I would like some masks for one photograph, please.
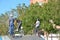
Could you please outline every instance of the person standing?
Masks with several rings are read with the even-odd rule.
[[[19,32],[21,29],[22,25],[22,21],[20,20],[15,19],[17,23],[17,28],[18,29],[14,30]]]
[[[22,22],[21,20],[17,20],[18,26],[18,31],[21,30]]]
[[[40,22],[38,18],[35,24],[35,33],[37,33],[40,25]]]
[[[9,32],[10,36],[13,36],[14,32],[14,19],[12,14],[11,13],[9,20]]]

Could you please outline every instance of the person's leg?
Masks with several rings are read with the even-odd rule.
[[[13,25],[10,25],[9,29],[9,33],[11,37],[11,30],[12,32],[11,26]]]
[[[14,33],[14,25],[11,25],[10,35],[13,37]]]
[[[38,27],[36,27],[36,33],[38,33]]]
[[[34,28],[34,32],[33,32],[36,36],[37,30],[37,28]]]
[[[18,27],[18,31],[22,30],[21,29],[21,25],[19,23]]]

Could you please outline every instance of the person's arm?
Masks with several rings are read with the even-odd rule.
[[[9,20],[9,27],[10,25],[10,18]]]
[[[36,26],[36,22],[33,24],[31,25]]]

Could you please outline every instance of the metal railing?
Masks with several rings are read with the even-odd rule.
[[[45,40],[60,40],[60,34],[49,34],[49,35],[45,37]]]

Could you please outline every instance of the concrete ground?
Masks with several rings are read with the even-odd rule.
[[[34,35],[27,35],[23,36],[21,37],[22,36],[18,37],[16,37],[12,38],[14,37],[3,36],[2,40],[44,40],[44,39]]]
[[[26,35],[18,37],[19,36],[17,36],[13,38],[12,36],[8,36],[6,35],[4,36],[0,36],[0,40],[47,40],[47,37],[45,37],[41,35],[40,36],[42,37],[39,37],[35,35]],[[60,36],[60,35],[56,34],[52,34],[52,39],[51,37],[51,33],[48,38],[48,40],[60,40],[60,37],[56,37],[59,36]]]

